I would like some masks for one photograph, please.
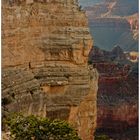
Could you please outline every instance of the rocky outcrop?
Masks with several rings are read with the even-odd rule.
[[[120,46],[116,45],[111,51],[107,51],[99,48],[99,47],[96,46],[92,47],[92,48],[89,54],[89,62],[91,62],[95,64],[98,62],[101,64],[103,62],[110,62],[116,61],[117,63],[117,61],[120,62],[125,61],[127,60],[127,56],[126,55],[123,51],[123,50]],[[110,68],[112,68],[112,65],[114,65],[115,68],[117,66],[114,64],[112,64],[110,63]],[[106,70],[106,68],[109,69],[109,65],[108,67],[105,67]],[[100,67],[100,65],[98,70],[99,72],[100,70],[99,71]],[[98,65],[97,66],[98,68]]]
[[[55,0],[45,1],[37,0],[33,2],[32,0],[22,1],[15,1],[5,0],[2,5],[2,53],[3,51],[2,60],[2,102],[4,110],[15,112],[19,111],[26,115],[33,114],[53,119],[57,118],[67,120],[73,124],[78,131],[79,134],[83,140],[92,140],[94,131],[96,126],[96,99],[98,76],[96,69],[90,68],[87,63],[88,54],[93,42],[89,32],[87,20],[84,12],[80,10],[77,0]]]
[[[137,13],[135,14],[134,14],[130,16],[126,17],[127,20],[130,26],[131,30],[133,34],[133,38],[136,40],[138,40],[139,32],[139,23],[138,18],[139,20],[138,13]]]

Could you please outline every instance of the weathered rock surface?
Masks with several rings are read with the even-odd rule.
[[[96,99],[98,76],[96,69],[91,69],[87,64],[88,54],[93,42],[89,32],[87,20],[84,12],[79,9],[78,2],[77,0],[66,0],[34,1],[10,1],[3,1],[2,8],[2,53],[2,101],[4,109],[11,111],[18,111],[22,112],[26,115],[33,114],[46,117],[46,116],[53,119],[56,118],[67,120],[73,124],[77,129],[79,134],[83,140],[92,140],[94,131],[96,126]]]

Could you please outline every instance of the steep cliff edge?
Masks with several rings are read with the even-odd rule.
[[[11,111],[21,111],[26,115],[33,114],[51,118],[58,118],[67,120],[73,124],[77,129],[79,134],[83,140],[92,140],[94,131],[96,126],[96,99],[98,76],[96,69],[91,69],[87,64],[88,54],[93,42],[89,32],[87,20],[84,12],[80,10],[77,0],[54,0],[46,1],[36,0],[34,3],[32,0],[14,1],[10,1],[3,1],[2,8],[2,75],[2,98],[3,110]]]

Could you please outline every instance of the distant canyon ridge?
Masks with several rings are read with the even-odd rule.
[[[126,0],[101,0],[95,1],[97,0],[89,0],[85,2],[84,0],[80,0],[80,2],[81,6],[85,9],[89,20],[89,24],[92,36],[93,36],[95,43],[94,45],[98,46],[103,49],[110,50],[114,45],[118,45],[126,51],[138,51],[138,0],[132,0],[134,1]]]

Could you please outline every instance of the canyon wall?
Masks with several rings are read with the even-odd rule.
[[[110,50],[115,45],[119,45],[126,51],[138,51],[138,0],[133,1],[127,0],[121,1],[123,0],[105,0],[99,1],[95,3],[90,0],[89,1],[90,4],[86,3],[81,0],[80,0],[82,5],[83,5],[89,20],[89,24],[92,36],[93,36],[95,41],[94,45],[98,46],[103,49]]]
[[[131,74],[130,73],[127,77],[123,76],[115,76],[117,77],[110,76],[106,77],[104,76],[100,76],[99,84],[98,99],[98,118],[97,125],[98,123],[98,128],[110,129],[110,131],[116,131],[121,132],[119,131],[124,131],[130,127],[136,127],[138,124],[138,79],[137,75]]]
[[[123,51],[119,46],[115,46],[111,51],[108,51],[102,50],[96,46],[94,46],[90,53],[89,58],[89,63],[93,63],[93,67],[97,69],[99,73],[99,77],[98,86],[99,87],[97,97],[97,129],[96,134],[105,134],[116,140],[116,139],[123,140],[128,140],[126,139],[133,140],[137,140],[138,138],[138,62],[133,63],[130,59],[127,59],[127,57]]]
[[[98,98],[97,96],[98,102],[97,109],[98,107],[97,116],[97,132],[106,134],[112,138],[122,140],[126,139],[133,140],[137,140],[138,138],[138,76],[134,74],[130,75],[127,76],[129,77],[117,76],[115,77],[111,76],[107,77],[103,76],[100,76],[99,85]]]
[[[2,102],[3,116],[7,114],[7,112],[21,112],[27,115],[33,114],[38,116],[47,117],[53,119],[57,118],[69,121],[77,129],[80,136],[83,140],[92,140],[94,131],[96,126],[96,100],[98,77],[97,71],[88,66],[87,62],[88,54],[93,43],[88,27],[88,23],[84,12],[79,8],[77,0],[48,0],[44,1],[40,0],[26,0],[21,1],[17,0],[3,0],[2,3],[2,73]]]
[[[137,51],[138,49],[138,27],[136,22],[135,24],[135,19],[128,19],[128,17],[124,18],[109,18],[103,17],[101,18],[95,18],[89,19],[89,25],[91,29],[91,33],[94,37],[95,41],[95,45],[98,46],[103,49],[109,50],[113,48],[113,46],[118,45],[122,47],[125,51]],[[132,26],[131,24],[132,22]]]

